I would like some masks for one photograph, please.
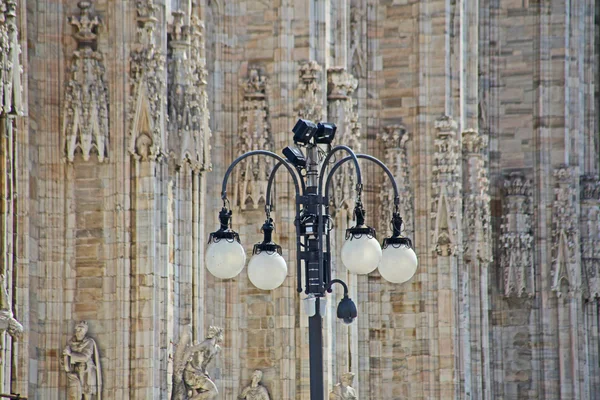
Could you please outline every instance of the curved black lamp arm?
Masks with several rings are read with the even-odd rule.
[[[378,159],[372,156],[365,154],[356,154],[356,158],[364,159],[373,162],[381,167],[387,175],[391,181],[394,192],[394,205],[396,209],[399,205],[400,199],[399,194],[399,190],[395,179],[392,173],[386,165]],[[354,158],[349,156],[338,161],[331,169],[327,177],[325,189],[325,198],[329,199],[329,189],[332,177],[338,168],[346,162],[351,160]]]
[[[233,161],[228,168],[224,176],[222,186],[221,196],[222,200],[227,200],[227,183],[229,177],[236,165],[246,158],[257,155],[262,155],[270,157],[275,159],[284,165],[292,177],[296,192],[296,196],[300,196],[300,187],[296,173],[287,163],[283,158],[276,154],[272,152],[264,150],[255,150],[246,153],[240,156]]]
[[[360,167],[357,156],[349,146],[340,145],[332,148],[326,157],[322,165],[327,166],[328,162],[336,152],[341,151],[346,151],[350,155],[344,159],[352,159],[354,163],[356,169],[357,181],[357,186],[359,189],[359,191],[362,190],[362,176]],[[323,194],[323,185],[324,173],[319,176],[318,190],[318,194],[321,195]],[[331,170],[328,176],[328,182],[332,171]],[[339,162],[333,166],[339,164]]]
[[[344,297],[347,297],[349,292],[348,289],[348,287],[346,283],[339,279],[333,279],[326,285],[326,289],[328,293],[332,293],[333,290],[332,289],[333,284],[337,283],[343,286],[344,292]]]
[[[276,173],[281,166],[282,166],[284,162],[280,161],[273,168],[270,174],[268,181],[266,193],[266,206],[271,206],[272,202],[271,196],[272,188],[276,174]],[[305,190],[305,185],[304,180],[300,179],[300,181],[302,188],[302,192],[306,191]]]

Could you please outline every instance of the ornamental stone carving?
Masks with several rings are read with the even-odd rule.
[[[351,372],[347,372],[342,375],[341,382],[335,385],[333,389],[329,395],[329,400],[358,400],[357,394],[355,389],[351,387],[354,379],[355,374]]]
[[[240,123],[242,132],[238,155],[255,150],[273,150],[273,141],[271,135],[269,119],[269,108],[267,95],[268,89],[267,78],[259,68],[250,68],[248,78],[242,83],[243,96]],[[237,182],[234,188],[234,194],[235,204],[243,210],[257,209],[266,202],[266,189],[272,162],[265,157],[250,157],[242,161],[237,168],[239,172]]]
[[[449,116],[443,116],[435,121],[436,137],[434,141],[434,164],[432,172],[432,193],[433,197],[431,215],[433,230],[433,241],[435,245],[435,253],[440,256],[449,256],[456,253],[458,246],[457,240],[459,225],[457,218],[457,212],[460,202],[461,178],[461,169],[459,158],[461,154],[457,137],[457,123]]]
[[[185,13],[178,11],[173,13],[173,27],[169,41],[168,84],[169,145],[171,156],[179,166],[187,161],[196,172],[211,169],[209,140],[211,135],[209,125],[208,99],[206,90],[207,78],[204,37],[204,24],[196,16],[192,16],[190,25],[184,24]]]
[[[255,370],[252,375],[251,384],[243,389],[241,393],[238,397],[238,399],[253,400],[270,400],[269,392],[268,392],[267,388],[260,383],[262,379],[263,373],[259,370]]]
[[[491,218],[489,188],[489,181],[483,152],[487,145],[487,137],[473,130],[466,130],[462,136],[463,158],[464,165],[463,170],[463,216],[466,223],[466,234],[464,240],[464,250],[466,258],[476,258],[482,262],[490,262],[492,258],[491,250]]]
[[[22,94],[22,86],[21,81],[23,69],[20,60],[21,49],[18,37],[17,16],[17,0],[0,0],[0,117],[11,114],[21,115],[23,112],[23,107],[21,98]]]
[[[297,108],[299,118],[306,119],[313,121],[321,121],[323,114],[323,107],[322,76],[322,68],[316,61],[309,61],[301,66],[299,72],[299,82],[297,92],[298,99]]]
[[[327,98],[329,102],[336,101],[345,101],[351,99],[351,95],[356,89],[358,85],[358,81],[352,74],[348,73],[344,67],[332,67],[327,70],[328,92]]]
[[[24,329],[18,320],[14,318],[12,307],[6,285],[5,275],[0,275],[0,333],[7,331],[12,338],[17,339],[21,337]]]
[[[97,16],[92,16],[91,9],[91,3],[87,1],[82,1],[78,3],[81,15],[69,17],[69,22],[76,30],[73,35],[77,43],[77,49],[72,56],[65,93],[65,101],[63,119],[63,134],[65,143],[66,160],[73,163],[76,152],[80,151],[85,161],[89,160],[91,154],[97,154],[99,162],[103,162],[108,155],[109,135],[109,106],[108,87],[105,82],[105,70],[102,53],[97,50],[97,34],[102,22]]]
[[[563,294],[563,283],[568,289],[569,293],[573,294],[581,289],[581,271],[579,271],[579,235],[578,230],[579,226],[579,178],[576,167],[560,166],[554,170],[555,185],[554,194],[554,200],[552,208],[552,288],[559,296]]]
[[[363,31],[363,18],[364,14],[357,5],[351,6],[350,15],[350,50],[349,54],[351,62],[351,71],[354,76],[359,77],[364,77],[366,70],[366,56],[362,45]]]
[[[88,329],[88,325],[86,321],[81,321],[75,325],[75,333],[63,351],[63,365],[67,375],[67,400],[101,400],[102,384],[102,378],[99,352],[95,341],[87,335]]]
[[[384,147],[384,162],[390,169],[393,175],[396,179],[397,186],[401,194],[400,199],[400,212],[403,219],[405,232],[402,233],[408,237],[414,237],[413,232],[413,215],[414,211],[412,186],[410,180],[410,166],[408,158],[408,150],[407,145],[411,137],[403,125],[391,125],[384,128],[384,131],[381,137]],[[381,232],[391,234],[391,224],[394,200],[394,192],[385,176],[379,195],[380,201],[380,220],[383,225],[379,228]]]
[[[533,255],[533,245],[534,241],[532,223],[532,201],[531,182],[523,172],[513,172],[504,179],[503,188],[504,193],[500,243],[501,243],[500,262],[503,273],[504,293],[505,297],[533,297],[535,293],[535,275]]]
[[[191,342],[191,328],[184,329],[179,343],[176,348],[174,356],[173,387],[171,400],[203,400],[214,399],[218,394],[218,390],[215,383],[210,377],[207,371],[207,367],[216,355],[220,352],[222,343],[224,339],[224,334],[223,329],[219,327],[211,326],[208,331],[207,337],[202,343],[194,345]]]
[[[597,175],[585,175],[580,178],[581,195],[580,236],[583,281],[587,284],[584,288],[586,298],[591,300],[600,298],[600,180]]]
[[[351,96],[357,88],[358,82],[356,78],[342,67],[335,67],[327,69],[328,89],[327,95],[328,107],[328,116],[331,121],[335,121],[337,126],[336,143],[343,143],[358,153],[362,150],[360,141],[361,133],[361,125],[355,112],[353,106],[353,100]],[[356,181],[354,166],[350,162],[343,165],[333,178],[332,183],[334,190],[331,190],[332,196],[330,200],[334,207],[332,210],[340,208],[352,209],[354,205]]]
[[[135,158],[143,160],[156,159],[164,150],[164,140],[163,135],[165,123],[165,75],[164,71],[165,57],[163,53],[155,43],[155,31],[158,20],[156,16],[158,8],[151,0],[141,0],[136,3],[137,44],[130,56],[130,71],[129,128],[129,151]]]

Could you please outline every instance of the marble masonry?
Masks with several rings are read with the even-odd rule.
[[[339,260],[345,229],[351,225],[355,183],[352,165],[345,165],[332,183],[335,237],[332,263],[335,276],[346,281],[360,313],[353,325],[343,325],[334,316],[341,292],[331,294],[324,323],[325,395],[332,399],[491,399],[600,400],[600,3],[592,0],[503,1],[399,0],[0,0],[0,393],[42,400],[253,399],[304,400],[309,398],[308,320],[295,283],[294,196],[290,180],[278,177],[273,218],[289,271],[284,286],[268,292],[251,285],[246,269],[235,279],[219,280],[207,272],[204,260],[208,235],[218,227],[221,177],[234,157],[253,148],[279,152],[292,142],[291,128],[299,117],[337,124],[336,142],[380,158],[391,168],[402,194],[399,209],[420,261],[415,277],[403,285],[388,284],[376,271],[367,277],[350,274]],[[248,252],[261,237],[267,181],[272,163],[254,157],[239,165],[229,186],[235,226]],[[380,172],[365,165],[364,206],[381,239],[390,233],[393,193]]]

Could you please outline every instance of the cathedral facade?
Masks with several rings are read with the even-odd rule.
[[[328,393],[347,375],[359,399],[600,399],[600,88],[600,6],[592,0],[136,0],[0,0],[0,394],[18,394],[29,399],[172,399],[180,386],[182,341],[221,349],[207,369],[221,399],[234,400],[243,393],[268,392],[272,400],[309,399],[308,320],[295,281],[294,193],[290,180],[278,177],[274,212],[277,239],[290,268],[285,284],[274,291],[262,291],[251,285],[245,269],[236,279],[219,280],[206,271],[204,259],[209,233],[217,229],[222,177],[231,161],[248,150],[280,151],[292,143],[291,129],[298,118],[336,123],[336,142],[378,157],[391,168],[401,192],[400,210],[420,263],[414,279],[402,285],[388,283],[375,272],[365,277],[349,273],[339,259],[345,228],[351,226],[355,184],[350,171],[342,171],[331,184],[336,236],[332,262],[334,276],[346,280],[360,315],[352,325],[341,324],[334,315],[341,293],[332,293],[324,320],[325,386]],[[259,239],[271,162],[250,158],[238,166],[229,184],[234,226],[248,252]],[[380,172],[365,165],[364,201],[369,221],[381,239],[389,234],[393,193]]]

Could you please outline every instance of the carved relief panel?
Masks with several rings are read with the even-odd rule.
[[[358,80],[343,67],[334,67],[327,70],[327,88],[328,118],[336,123],[338,127],[335,142],[349,146],[355,153],[361,153],[361,145],[360,141],[361,131],[361,125],[355,112],[353,106],[353,100],[351,96],[358,86]],[[350,163],[346,163],[340,169],[332,180],[333,190],[331,190],[332,196],[330,200],[336,208],[343,206],[347,208],[352,208],[355,194],[356,181],[354,167]]]
[[[435,122],[436,136],[434,143],[434,162],[432,174],[432,204],[431,215],[433,230],[433,241],[435,245],[435,252],[440,256],[449,256],[456,253],[458,249],[458,240],[459,222],[457,218],[457,212],[460,200],[461,180],[461,169],[459,161],[460,151],[457,135],[458,124],[449,116],[443,116]]]
[[[129,106],[130,126],[130,133],[129,152],[137,158],[144,160],[157,158],[164,150],[163,138],[164,126],[164,114],[165,102],[164,98],[165,82],[165,75],[164,71],[165,59],[164,55],[155,43],[155,32],[158,21],[156,15],[158,8],[151,0],[137,1],[137,27],[138,41],[137,48],[131,52],[131,62],[130,73],[131,77]]]
[[[580,235],[582,269],[583,281],[587,284],[584,288],[587,299],[596,299],[600,298],[600,179],[595,175],[583,175],[580,180],[581,194]]]
[[[307,119],[311,121],[320,121],[323,116],[323,96],[321,80],[322,78],[322,68],[316,61],[309,61],[301,66],[299,72],[299,82],[297,92],[298,103],[296,108],[298,113],[298,118]]]
[[[21,99],[22,91],[21,80],[23,69],[20,62],[21,49],[18,38],[17,15],[17,0],[0,1],[0,116],[11,114],[20,114],[24,111]]]
[[[98,17],[93,15],[91,9],[92,3],[85,1],[79,1],[78,6],[81,14],[69,18],[69,22],[75,29],[73,36],[77,42],[77,49],[73,53],[67,79],[63,119],[63,135],[65,139],[66,160],[73,163],[76,151],[81,151],[84,160],[88,161],[91,154],[96,153],[101,163],[108,155],[109,133],[109,117],[108,110],[109,106],[108,87],[105,81],[105,70],[102,52],[97,50],[97,34],[102,22]]]
[[[384,157],[383,161],[390,169],[396,181],[400,194],[400,213],[403,219],[405,232],[403,234],[408,237],[414,237],[413,216],[414,209],[413,202],[413,194],[410,179],[410,166],[408,158],[408,144],[410,137],[403,125],[392,125],[385,127],[382,139],[384,146]],[[391,234],[391,222],[393,210],[394,198],[393,190],[386,177],[383,182],[379,195],[380,203],[380,221],[382,225],[379,230],[382,234],[386,233]]]
[[[210,137],[208,99],[206,90],[207,80],[207,73],[205,57],[204,28],[202,21],[193,16],[189,25],[184,24],[185,13],[179,11],[173,13],[173,27],[169,41],[168,84],[169,145],[171,155],[179,166],[187,160],[195,171],[210,170],[210,148],[209,141]]]
[[[554,170],[555,187],[554,192],[555,197],[552,208],[552,289],[561,295],[563,287],[567,287],[569,292],[573,293],[581,289],[581,271],[579,271],[579,204],[579,178],[575,167],[561,166]]]
[[[521,172],[514,172],[505,178],[503,186],[504,198],[500,241],[501,245],[500,262],[503,272],[504,280],[504,295],[508,297],[512,296],[521,297],[533,297],[535,293],[534,279],[535,275],[533,253],[533,245],[534,241],[532,223],[532,202],[531,181]]]
[[[240,125],[241,129],[240,143],[238,155],[254,150],[273,150],[273,142],[271,134],[269,121],[268,88],[267,78],[259,68],[250,68],[247,80],[243,81],[242,88],[243,94]],[[266,202],[266,190],[269,174],[273,163],[265,157],[251,157],[243,160],[237,168],[238,172],[237,183],[234,188],[234,203],[243,210],[256,209]]]
[[[482,262],[490,262],[492,257],[491,250],[491,218],[489,188],[489,181],[483,152],[487,145],[487,137],[473,130],[468,130],[462,133],[462,143],[464,167],[463,171],[465,181],[463,187],[464,192],[463,199],[463,216],[466,223],[466,235],[464,239],[465,258],[476,258]]]

